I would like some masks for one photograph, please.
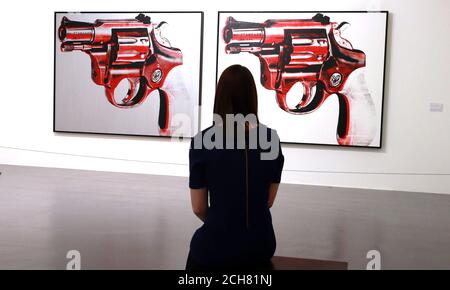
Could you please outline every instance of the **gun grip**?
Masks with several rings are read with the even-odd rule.
[[[158,89],[159,94],[160,98],[160,107],[158,121],[159,126],[161,135],[166,135],[168,134],[169,120],[169,98],[167,93],[163,90],[162,89]]]
[[[340,145],[351,145],[350,142],[350,138],[348,138],[349,129],[350,125],[350,105],[348,100],[346,96],[340,93],[337,93],[339,105],[339,112],[337,130],[336,135],[337,133],[337,140]]]
[[[350,77],[344,89],[336,94],[338,98],[339,108],[339,113],[336,137],[339,145],[370,146],[376,135],[377,127],[377,123],[375,105],[365,82],[364,73],[360,71],[357,73],[353,73]]]

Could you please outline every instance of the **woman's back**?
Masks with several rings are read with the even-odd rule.
[[[217,129],[213,126],[203,131],[196,136],[191,144],[190,157],[190,188],[207,188],[209,192],[209,206],[203,226],[197,230],[191,242],[191,254],[194,259],[202,264],[211,266],[253,263],[270,259],[275,251],[275,237],[272,224],[272,220],[268,204],[269,194],[269,188],[272,183],[279,183],[283,164],[283,157],[276,132],[261,124],[254,128],[248,129],[243,148],[236,148],[237,142],[231,142],[235,145],[233,149],[226,149],[226,134],[223,134],[223,146],[216,146],[224,149],[206,148],[204,142],[195,142],[200,138],[204,141],[204,136],[211,135],[209,131]],[[277,154],[273,158],[266,160],[260,155],[274,149],[261,146],[259,138],[254,142],[247,140],[253,136],[267,136],[269,143],[278,146]],[[214,139],[218,139],[216,134]],[[236,138],[236,134],[231,137]]]
[[[258,109],[257,92],[253,76],[247,68],[239,65],[233,65],[224,70],[217,85],[214,106],[214,125],[199,133],[193,138],[190,151],[190,182],[192,207],[194,212],[204,223],[195,233],[190,244],[190,251],[186,269],[198,269],[258,265],[268,262],[274,253],[276,245],[270,209],[274,201],[280,180],[284,159],[281,151],[279,139],[275,131],[268,128],[260,123],[257,114]]]

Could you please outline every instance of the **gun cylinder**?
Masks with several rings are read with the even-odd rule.
[[[145,32],[137,32],[133,33],[127,32],[118,32],[114,37],[114,41],[117,43],[113,50],[113,59],[115,63],[128,63],[143,62],[149,52],[150,48],[150,40]]]

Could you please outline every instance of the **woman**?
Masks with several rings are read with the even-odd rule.
[[[261,269],[270,266],[270,260],[275,251],[276,243],[270,211],[274,202],[281,176],[284,159],[276,132],[259,123],[257,116],[257,93],[253,76],[247,68],[239,65],[232,65],[222,73],[216,91],[214,108],[215,118],[214,125],[199,133],[192,141],[190,152],[190,177],[189,182],[193,212],[205,223],[195,233],[192,239],[186,269],[228,269],[232,268]],[[237,113],[247,117],[247,121],[240,119],[232,123],[225,121],[228,116],[234,117]],[[270,151],[278,153],[272,158],[261,158],[263,153]],[[263,145],[262,137],[267,138],[274,150]],[[214,143],[214,148],[210,145],[206,142]]]

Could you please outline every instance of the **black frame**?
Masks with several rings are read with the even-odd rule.
[[[57,14],[66,13],[95,14],[123,14],[142,13],[146,14],[159,13],[165,13],[169,14],[180,13],[199,13],[201,18],[200,39],[200,52],[199,75],[199,93],[198,106],[201,107],[202,95],[202,84],[203,62],[203,51],[204,29],[204,11],[83,11],[79,12],[69,11],[54,11],[54,48],[53,71],[53,132],[56,133],[82,134],[97,135],[124,136],[141,137],[149,137],[169,139],[175,138],[182,139],[191,137],[175,136],[147,135],[141,134],[106,133],[100,132],[71,131],[56,130],[56,59],[56,53],[57,49],[56,45],[57,41],[57,28],[56,18]],[[198,130],[201,131],[201,111],[199,107],[198,116]]]
[[[348,145],[330,144],[312,143],[290,142],[280,142],[283,144],[294,145],[325,146],[329,146],[343,148],[375,149],[381,149],[383,144],[384,110],[385,104],[384,99],[385,99],[386,73],[386,59],[387,49],[388,31],[388,27],[389,11],[385,10],[379,11],[364,11],[359,11],[218,11],[217,18],[217,31],[216,54],[216,74],[215,83],[217,86],[218,78],[218,68],[219,50],[220,28],[220,14],[231,13],[237,14],[240,13],[244,13],[246,14],[253,13],[319,13],[329,14],[330,13],[382,13],[386,15],[385,34],[384,60],[383,69],[382,97],[381,104],[381,108],[380,141],[379,146],[366,146]]]

